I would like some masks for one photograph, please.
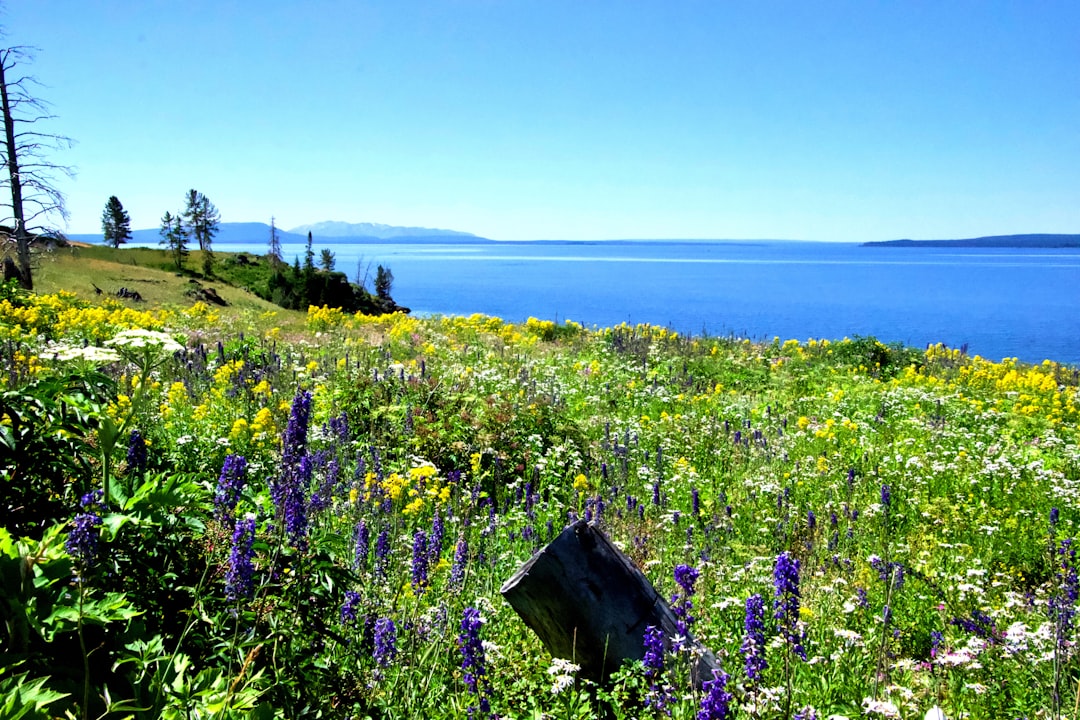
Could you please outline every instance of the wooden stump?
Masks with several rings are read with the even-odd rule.
[[[501,588],[501,593],[524,621],[539,637],[553,657],[571,660],[581,666],[581,676],[603,683],[626,660],[638,660],[644,658],[644,632],[649,625],[661,628],[668,648],[676,632],[676,618],[668,604],[639,569],[595,527],[579,520],[566,528],[559,536],[529,559]],[[691,637],[684,642],[698,657],[693,673],[696,684],[712,679],[712,670],[720,668],[715,656]]]

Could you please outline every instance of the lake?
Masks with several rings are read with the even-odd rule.
[[[1012,356],[1031,363],[1048,359],[1080,365],[1080,249],[925,248],[866,247],[843,243],[779,242],[507,242],[472,244],[383,243],[375,244],[335,244],[329,241],[315,244],[316,259],[324,246],[336,254],[336,268],[354,279],[367,273],[369,289],[379,263],[392,269],[394,299],[419,314],[491,314],[513,322],[533,317],[601,326],[643,323],[667,326],[684,333],[745,336],[754,339],[838,339],[862,334],[919,347],[939,342],[996,360]],[[266,244],[220,244],[218,250],[266,253]],[[283,245],[284,258],[303,257],[304,245]]]

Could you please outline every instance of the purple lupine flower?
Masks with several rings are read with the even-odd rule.
[[[662,711],[668,704],[669,693],[663,682],[665,652],[663,631],[658,627],[650,625],[646,627],[643,638],[644,650],[643,662],[645,669],[645,676],[650,682],[650,690],[646,701],[646,705]]]
[[[382,530],[376,539],[375,554],[375,574],[378,579],[384,579],[386,572],[386,564],[390,549],[389,534],[387,530]]]
[[[308,512],[308,504],[306,500],[306,491],[310,483],[314,469],[314,463],[312,457],[308,454],[304,454],[299,460],[298,467],[293,477],[289,479],[284,494],[282,508],[285,530],[293,546],[302,550],[307,548]]]
[[[799,561],[786,551],[778,556],[774,571],[775,598],[774,603],[774,618],[778,621],[785,638],[797,655],[805,660],[805,651],[802,646],[802,636],[798,629],[800,602],[799,575]]]
[[[958,616],[951,619],[950,624],[958,627],[962,630],[983,639],[989,640],[992,642],[998,639],[999,633],[993,620],[985,613],[978,609],[971,611],[970,617],[966,617]]]
[[[674,577],[677,584],[684,592],[687,597],[694,595],[694,584],[700,575],[700,573],[696,568],[683,564],[675,566],[674,573]]]
[[[325,468],[323,474],[323,478],[317,490],[313,492],[309,502],[309,505],[312,512],[318,512],[324,510],[329,507],[332,501],[333,495],[339,481],[340,466],[336,459],[329,459],[325,464]]]
[[[469,552],[468,543],[463,536],[457,543],[455,550],[453,563],[451,567],[449,579],[450,586],[455,589],[460,587],[464,578],[466,564],[468,560]]]
[[[764,603],[760,593],[749,596],[745,604],[744,639],[740,649],[744,657],[746,674],[748,682],[751,686],[755,686],[762,679],[762,674],[768,667],[765,652]]]
[[[417,530],[414,536],[413,545],[412,572],[412,587],[417,594],[422,594],[428,583],[428,539],[426,534],[421,530]]]
[[[226,576],[226,595],[228,600],[232,602],[250,598],[254,589],[254,582],[253,547],[255,536],[255,518],[251,514],[246,517],[239,519],[236,523],[232,539],[232,549],[230,554]]]
[[[146,442],[141,433],[138,429],[133,429],[130,434],[127,456],[128,475],[140,476],[146,471],[148,458]]]
[[[302,549],[306,548],[307,518],[307,506],[306,495],[309,488],[314,466],[311,458],[307,452],[307,437],[311,411],[311,393],[299,389],[291,406],[290,416],[282,437],[282,471],[280,476],[271,480],[271,497],[291,543],[296,547]]]
[[[65,542],[65,549],[75,562],[75,579],[81,583],[85,578],[86,573],[92,568],[96,561],[99,547],[101,518],[98,513],[103,496],[103,491],[99,489],[81,496],[80,506],[83,511],[75,516],[73,520],[74,526]]]
[[[465,682],[469,692],[477,696],[480,710],[485,713],[489,712],[489,706],[487,701],[486,660],[482,642],[479,636],[480,629],[484,622],[479,610],[469,607],[464,610],[461,626],[461,633],[457,639],[459,648],[462,654],[462,668]],[[473,716],[476,708],[469,706],[469,717]]]
[[[880,497],[881,505],[886,514],[888,513],[891,503],[891,489],[888,484],[884,484],[881,486]]]
[[[695,720],[726,720],[729,715],[731,702],[733,698],[731,694],[725,691],[729,676],[721,670],[712,670],[713,679],[703,683],[704,696],[701,701],[700,708]]]
[[[370,532],[365,522],[362,518],[358,523],[355,530],[355,540],[353,568],[359,568],[366,566],[369,553],[370,539]]]
[[[807,515],[807,527],[810,531],[814,531],[816,527],[816,516],[812,510],[808,510]]]
[[[1080,597],[1080,576],[1077,569],[1076,550],[1073,546],[1073,542],[1070,538],[1062,541],[1056,551],[1058,559],[1054,591],[1049,600],[1050,617],[1054,625],[1056,641],[1059,649],[1063,649],[1070,634],[1077,610],[1077,602]]]
[[[1049,517],[1049,521],[1051,528],[1055,527],[1059,520],[1059,510],[1057,506],[1050,508]]]
[[[681,592],[671,598],[672,608],[676,618],[677,633],[681,637],[688,636],[689,628],[695,619],[691,614],[693,607],[692,597],[694,593],[694,584],[699,576],[699,571],[691,566],[680,564],[674,568],[674,578]]]
[[[362,598],[358,592],[349,590],[345,594],[345,599],[340,611],[340,619],[343,624],[350,624],[356,620],[357,616],[357,608]]]
[[[691,506],[692,514],[696,519],[700,514],[700,495],[699,491],[696,487],[691,489]]]
[[[440,512],[436,510],[433,517],[431,533],[428,538],[428,560],[430,565],[436,565],[441,554],[444,534],[444,523]]]
[[[931,647],[930,654],[931,658],[935,658],[937,655],[944,640],[943,632],[935,630],[930,632]]]
[[[229,454],[225,458],[219,478],[214,498],[215,516],[220,522],[232,518],[244,487],[247,463],[245,458],[241,455]]]
[[[349,428],[347,414],[343,411],[340,416],[330,418],[328,425],[330,433],[334,437],[337,442],[343,443],[348,441],[349,435]]]
[[[311,411],[311,393],[304,390],[298,390],[293,400],[287,425],[282,437],[282,459],[284,466],[298,464],[300,457],[306,454],[307,437]]]
[[[379,618],[374,624],[374,642],[373,657],[377,665],[384,668],[390,665],[397,653],[397,634],[395,624],[391,618]]]

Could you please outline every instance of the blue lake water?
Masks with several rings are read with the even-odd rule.
[[[569,318],[588,325],[609,326],[623,322],[661,324],[684,333],[745,336],[754,339],[839,338],[866,335],[919,347],[939,341],[994,360],[1013,356],[1032,363],[1048,359],[1080,365],[1080,249],[1032,249],[882,248],[839,243],[760,242],[748,243],[702,242],[550,242],[467,244],[335,244],[321,241],[315,246],[316,256],[324,246],[335,253],[337,268],[354,280],[367,272],[370,289],[378,263],[393,270],[393,298],[418,314],[488,314],[519,322],[530,316],[561,321]],[[266,252],[265,244],[221,245],[218,250]],[[282,254],[287,260],[304,254],[302,245],[285,245]]]

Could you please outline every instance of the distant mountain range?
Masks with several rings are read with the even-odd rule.
[[[315,237],[372,237],[382,239],[389,239],[403,237],[456,237],[477,238],[473,234],[459,231],[418,227],[409,227],[395,226],[378,223],[351,223],[336,221],[325,221],[307,225],[303,225],[290,229],[289,232],[306,236],[309,231]]]
[[[931,240],[918,240],[904,239],[888,241],[866,242],[861,245],[865,247],[939,247],[1030,248],[1080,248],[1080,235],[1072,234],[1019,234],[1017,235],[989,236],[966,239]]]
[[[283,245],[307,243],[307,233],[311,232],[314,244],[330,241],[335,244],[350,243],[379,243],[398,240],[414,243],[484,243],[493,241],[465,232],[430,228],[393,226],[376,223],[351,223],[326,221],[284,230],[277,228],[278,238]],[[269,243],[270,225],[259,222],[219,223],[217,234],[214,239],[214,245]],[[158,228],[132,230],[131,244],[157,244],[161,239]],[[68,239],[73,241],[102,244],[104,240],[102,233],[92,234],[68,234]]]

